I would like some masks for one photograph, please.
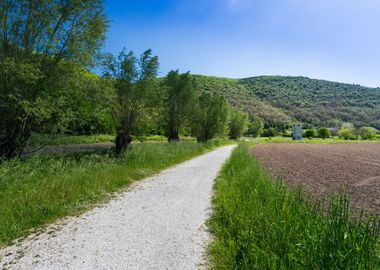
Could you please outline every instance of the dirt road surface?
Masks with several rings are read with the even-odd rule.
[[[222,165],[229,156],[234,146],[227,146],[216,150],[167,170],[158,175],[141,182],[132,187],[129,192],[122,193],[106,205],[94,209],[78,217],[72,217],[51,226],[41,234],[28,237],[13,246],[3,249],[0,253],[0,269],[30,269],[47,270],[76,269],[81,270],[90,269],[196,269],[204,267],[205,261],[205,248],[210,237],[204,225],[210,211],[213,182]]]
[[[363,207],[372,212],[375,211],[380,213],[380,143],[356,143],[354,144],[336,144],[326,145],[320,144],[316,145],[304,144],[274,144],[258,145],[253,150],[253,154],[272,175],[276,177],[282,177],[284,181],[292,186],[297,186],[301,185],[315,197],[319,197],[330,193],[347,192],[349,196],[353,209],[357,211]]]

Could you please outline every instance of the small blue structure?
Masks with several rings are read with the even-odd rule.
[[[300,124],[295,124],[293,127],[292,139],[295,140],[302,140],[302,125]]]

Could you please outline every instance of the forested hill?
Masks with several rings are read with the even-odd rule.
[[[268,124],[277,126],[286,123],[298,122],[307,123],[316,126],[338,126],[343,122],[349,122],[359,126],[372,126],[380,130],[380,88],[369,88],[356,85],[333,82],[311,79],[304,77],[265,76],[242,79],[230,79],[195,75],[196,81],[202,91],[217,93],[224,96],[232,105],[247,111],[251,117],[258,115]]]

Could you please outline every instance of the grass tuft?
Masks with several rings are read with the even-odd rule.
[[[259,164],[248,152],[248,144],[241,144],[233,153],[230,159],[222,170],[215,184],[215,196],[213,200],[214,212],[209,221],[209,226],[216,239],[210,247],[213,269],[376,269],[380,269],[379,246],[380,221],[378,217],[370,217],[364,220],[363,216],[355,218],[351,217],[349,211],[349,202],[346,195],[333,197],[325,202],[314,202],[301,191],[295,191],[288,188],[279,181],[275,181],[261,168]]]

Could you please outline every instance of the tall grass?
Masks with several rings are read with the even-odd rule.
[[[27,143],[27,146],[32,147],[47,145],[58,145],[81,144],[105,143],[114,142],[116,136],[112,135],[103,134],[93,135],[57,135],[41,134],[33,133]]]
[[[92,205],[109,197],[109,193],[129,185],[132,181],[144,178],[160,171],[174,164],[184,161],[222,144],[222,141],[214,141],[204,144],[200,144],[188,142],[183,142],[167,144],[141,144],[133,146],[126,154],[123,159],[115,159],[112,154],[105,152],[86,154],[74,154],[62,156],[38,156],[25,160],[13,160],[0,163],[0,246],[7,244],[12,240],[25,234],[28,230],[53,221],[58,218],[79,213]]]
[[[360,218],[355,219],[349,215],[349,205],[347,197],[343,195],[333,198],[326,203],[315,203],[300,191],[294,191],[289,189],[281,183],[273,181],[249,154],[247,145],[240,145],[233,153],[231,158],[225,166],[216,182],[215,189],[216,194],[213,200],[214,213],[209,221],[209,227],[215,236],[215,240],[210,247],[213,267],[217,269],[380,269],[379,250],[379,240],[380,222],[378,218],[371,218],[364,220]]]
[[[35,147],[47,145],[59,145],[82,144],[109,143],[115,141],[115,135],[102,134],[92,135],[57,135],[41,134],[33,133],[27,144],[28,147]],[[139,135],[134,137],[133,143],[148,142],[167,142],[168,138],[164,136],[160,135]],[[196,141],[196,138],[187,136],[182,136],[180,141]]]

